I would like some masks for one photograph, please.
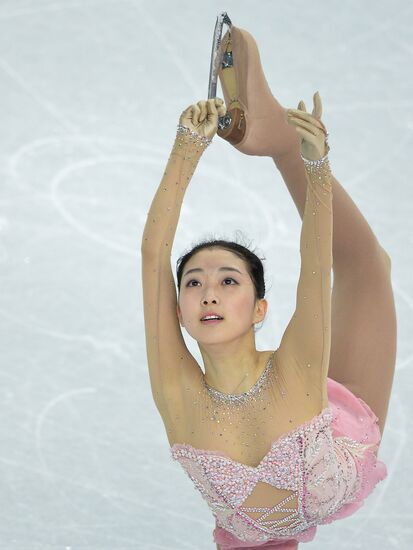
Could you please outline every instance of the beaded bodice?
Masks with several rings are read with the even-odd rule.
[[[329,522],[333,516],[342,515],[357,506],[357,499],[369,490],[363,481],[362,464],[366,459],[372,480],[383,477],[383,469],[375,475],[372,454],[367,460],[364,453],[370,446],[345,436],[347,432],[334,433],[332,419],[333,404],[328,401],[327,386],[330,355],[332,239],[332,176],[327,157],[313,162],[304,162],[308,181],[300,241],[301,266],[294,312],[276,351],[268,354],[268,363],[257,381],[243,394],[227,395],[207,385],[201,369],[187,350],[180,351],[168,365],[172,344],[178,340],[175,332],[171,335],[171,316],[161,308],[157,294],[162,287],[165,294],[169,284],[161,284],[165,275],[164,255],[169,255],[184,194],[208,141],[180,127],[143,236],[143,242],[151,261],[143,272],[148,282],[158,268],[162,275],[152,297],[145,302],[148,356],[157,358],[150,370],[152,388],[168,434],[172,457],[179,462],[209,505],[216,519],[217,525],[237,539],[231,547],[240,547],[237,541],[246,541],[244,546],[275,539],[311,540],[316,524]],[[222,331],[229,321],[225,317],[213,330]],[[159,257],[159,267],[153,261]]]
[[[238,539],[245,541],[265,541],[276,538],[287,539],[322,522],[345,503],[351,502],[360,487],[360,479],[354,459],[355,455],[362,455],[369,446],[345,437],[333,437],[331,428],[332,412],[327,406],[314,418],[275,440],[267,453],[256,467],[246,465],[233,460],[221,452],[198,449],[186,444],[174,444],[171,449],[172,457],[180,463],[211,508],[219,526],[235,534]]]
[[[172,457],[179,462],[209,505],[219,526],[234,534],[240,540],[252,542],[289,538],[303,532],[324,521],[345,503],[351,502],[360,487],[360,480],[354,457],[363,454],[367,446],[346,437],[332,437],[332,411],[329,407],[326,385],[330,352],[332,237],[332,177],[327,156],[319,161],[305,162],[308,182],[300,242],[301,267],[295,311],[283,335],[280,345],[271,357],[261,376],[249,391],[239,395],[226,396],[200,380],[199,387],[186,388],[184,407],[179,415],[170,415],[167,425]]]

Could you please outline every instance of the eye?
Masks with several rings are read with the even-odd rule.
[[[194,279],[191,280],[187,282],[186,287],[187,287],[194,286],[190,284],[193,282],[199,283],[198,282],[198,281]],[[224,279],[224,282],[230,280],[228,281],[232,281],[236,284],[238,284],[236,280],[230,277],[228,277]],[[231,285],[223,285],[226,286],[233,286]]]

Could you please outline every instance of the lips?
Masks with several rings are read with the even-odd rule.
[[[202,318],[199,320],[203,321],[205,317],[210,317],[214,316],[215,317],[219,317],[219,320],[221,320],[224,318],[221,315],[215,312],[209,312],[205,314],[204,314]]]
[[[210,319],[202,320],[200,321],[204,324],[215,324],[219,323],[224,319],[220,318],[222,319]]]

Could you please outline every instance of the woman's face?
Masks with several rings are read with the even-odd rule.
[[[185,327],[189,334],[200,343],[212,343],[227,341],[240,336],[250,331],[254,323],[263,319],[257,314],[254,285],[247,271],[244,261],[232,252],[218,248],[203,249],[195,254],[186,264],[183,271],[177,308],[177,312],[181,325]],[[216,323],[205,323],[200,319],[209,312],[215,312],[224,319]],[[187,273],[193,269],[197,271]]]

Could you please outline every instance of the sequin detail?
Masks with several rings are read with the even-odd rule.
[[[200,136],[199,134],[185,126],[178,123],[177,128],[177,136],[179,139],[179,136],[183,134],[183,135],[190,136],[193,138],[193,142],[205,147],[205,148],[209,146],[212,142],[212,139],[208,138],[205,136]]]
[[[254,398],[263,390],[268,379],[269,374],[272,367],[272,363],[275,352],[274,351],[268,360],[265,368],[256,382],[248,391],[238,394],[227,394],[213,388],[207,384],[205,378],[203,378],[204,387],[214,400],[220,403],[232,403],[230,404],[244,403]]]
[[[272,368],[268,368],[261,381],[250,390],[249,399],[214,399],[212,392],[207,391],[196,368],[185,381],[185,390],[178,399],[158,399],[169,441],[191,441],[193,446],[179,442],[171,446],[172,456],[181,463],[211,508],[220,527],[236,538],[250,542],[294,538],[305,542],[318,524],[327,523],[350,514],[360,507],[362,500],[385,475],[385,469],[370,450],[371,443],[379,441],[379,428],[373,429],[373,415],[360,411],[365,422],[355,420],[353,414],[361,401],[352,395],[350,412],[346,418],[339,399],[334,417],[335,427],[340,426],[339,416],[346,419],[337,433],[331,429],[329,409],[271,442],[272,438],[321,409],[326,400],[326,384],[330,347],[332,240],[332,179],[328,159],[304,163],[308,181],[305,209],[300,240],[301,268],[296,308],[284,334]],[[174,283],[159,263],[154,262],[161,250],[170,254],[184,194],[209,140],[184,127],[179,129],[160,186],[149,211],[143,237],[147,254],[143,254],[143,270],[147,283],[166,288]],[[158,300],[151,300],[145,312],[148,316],[147,327],[153,326],[146,340],[156,346],[170,329],[169,322],[160,313]],[[182,356],[180,362],[176,361],[150,373],[156,395],[169,379],[175,381],[188,365]],[[205,445],[213,449],[226,449],[227,453],[197,448]],[[329,398],[330,407],[336,406]]]
[[[303,157],[304,165],[307,173],[313,186],[316,185],[326,189],[326,192],[331,192],[332,188],[331,178],[332,174],[330,168],[328,154],[327,154],[322,158],[314,161],[308,160]],[[317,202],[318,206],[321,202]]]
[[[332,411],[327,407],[317,416],[293,430],[283,435],[273,442],[270,450],[255,468],[232,460],[222,452],[197,449],[187,444],[176,444],[171,447],[172,457],[180,463],[204,498],[215,516],[218,526],[234,534],[238,539],[248,542],[260,542],[275,539],[287,539],[320,523],[345,504],[353,501],[360,488],[361,477],[358,473],[353,455],[366,452],[370,445],[364,445],[350,438],[334,438],[331,431]],[[269,507],[242,505],[253,494],[259,482],[274,487],[274,505]],[[291,494],[281,498],[276,489],[290,490]],[[286,515],[276,519],[269,519],[270,515],[278,512]],[[252,512],[259,512],[259,517],[251,517]]]

